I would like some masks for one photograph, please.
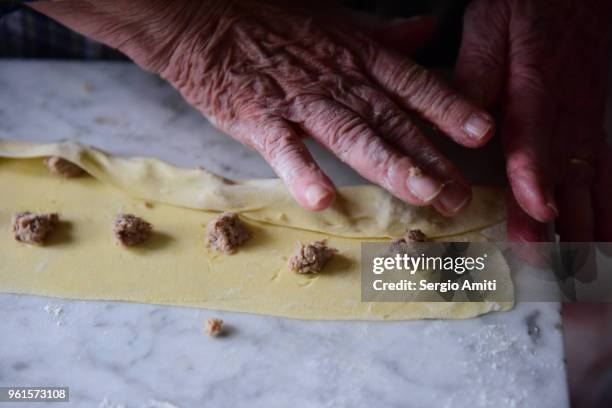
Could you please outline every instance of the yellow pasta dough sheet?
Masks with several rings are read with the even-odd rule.
[[[476,187],[473,202],[460,216],[452,219],[444,218],[431,209],[413,207],[399,201],[380,188],[369,186],[341,188],[333,208],[320,212],[307,212],[295,203],[279,179],[229,181],[201,169],[181,169],[155,159],[118,157],[75,143],[41,145],[0,139],[0,184],[2,191],[0,202],[0,292],[42,295],[74,299],[127,301],[198,307],[310,319],[396,320],[430,318],[468,318],[495,310],[508,310],[513,303],[475,302],[361,302],[360,249],[363,241],[384,241],[400,236],[408,229],[418,228],[434,239],[456,241],[497,239],[496,233],[504,223],[503,193],[499,189]],[[239,212],[254,236],[233,255],[220,254],[205,246],[206,223],[226,209]],[[38,213],[58,212],[61,222],[44,246],[29,245],[15,241],[11,229],[11,217],[20,210]],[[339,251],[319,274],[298,275],[287,268],[287,260],[295,251],[297,242],[309,243],[322,238]],[[126,249],[116,242],[112,233],[113,220],[120,213],[133,213],[154,225],[154,235],[142,245]],[[41,159],[46,156],[60,156],[87,170],[88,176],[66,179],[51,175]],[[510,273],[501,253],[494,253],[491,261],[500,277],[510,283]]]

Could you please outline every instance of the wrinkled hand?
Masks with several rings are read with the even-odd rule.
[[[163,76],[216,126],[261,153],[287,185],[298,202],[307,209],[320,210],[330,205],[335,193],[333,184],[317,165],[301,140],[305,136],[312,137],[365,177],[383,187],[399,198],[416,205],[432,204],[443,214],[452,215],[466,205],[471,195],[468,184],[449,160],[442,156],[423,135],[413,120],[413,115],[432,124],[463,146],[478,147],[486,143],[493,131],[493,121],[487,113],[445,85],[433,75],[400,54],[387,49],[347,23],[350,17],[343,18],[339,9],[323,10],[313,4],[308,11],[283,1],[238,1],[212,0],[201,2],[179,1],[68,1],[52,3],[34,3],[34,7],[73,28],[121,50],[142,66]]]
[[[461,88],[477,102],[487,108],[500,107],[502,115],[502,134],[505,148],[507,172],[513,193],[509,200],[509,237],[516,241],[544,241],[543,223],[556,220],[557,231],[564,241],[612,241],[612,154],[605,140],[603,125],[607,88],[606,83],[608,57],[607,44],[610,10],[610,2],[606,0],[508,0],[499,1],[473,0],[465,14],[463,38],[456,70],[456,78]]]

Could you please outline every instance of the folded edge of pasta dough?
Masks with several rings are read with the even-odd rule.
[[[455,218],[443,217],[430,207],[418,207],[403,203],[378,186],[368,185],[339,188],[337,198],[331,208],[315,213],[304,210],[296,203],[280,179],[229,180],[216,175],[201,168],[193,169],[180,168],[157,159],[145,158],[121,158],[91,147],[74,142],[63,142],[51,144],[39,144],[4,139],[0,141],[0,157],[15,158],[32,158],[48,156],[58,156],[77,164],[98,180],[111,185],[136,198],[194,209],[213,211],[235,211],[250,219],[271,224],[353,238],[388,238],[400,236],[408,229],[421,229],[429,238],[445,238],[485,229],[505,221],[505,213],[503,189],[479,186],[473,188],[474,195],[470,204]]]

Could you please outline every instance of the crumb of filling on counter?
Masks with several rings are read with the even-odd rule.
[[[20,212],[14,215],[12,225],[12,229],[15,239],[21,242],[40,245],[45,243],[59,222],[59,218],[57,213],[41,214],[35,214],[27,211],[25,212]]]
[[[125,246],[132,246],[137,245],[147,240],[151,236],[153,228],[151,224],[140,218],[132,214],[119,214],[115,220],[113,226],[113,232],[118,241]]]
[[[290,269],[297,273],[303,274],[320,272],[329,260],[337,251],[336,249],[327,246],[325,240],[319,240],[305,245],[300,242],[298,242],[297,252],[289,258],[288,264]]]
[[[212,337],[217,336],[222,333],[223,327],[223,323],[224,323],[222,319],[212,317],[207,319],[206,326],[206,333],[207,335]]]
[[[50,156],[43,159],[45,164],[53,175],[59,176],[67,178],[72,178],[81,176],[87,173],[84,170],[75,164],[69,161],[57,156]]]
[[[207,226],[206,237],[207,245],[215,250],[228,253],[234,252],[238,246],[242,245],[251,238],[251,234],[244,222],[239,217],[237,213],[231,212],[225,212],[209,222]]]

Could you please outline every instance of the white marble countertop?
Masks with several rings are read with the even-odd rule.
[[[465,321],[375,322],[320,322],[182,308],[112,302],[81,302],[20,295],[0,295],[0,386],[70,386],[71,403],[57,406],[120,408],[147,407],[384,407],[568,407],[558,304],[519,304],[513,311]],[[201,165],[228,177],[268,177],[274,175],[260,157],[213,128],[162,81],[129,64],[0,61],[0,132],[13,138],[37,141],[78,140],[119,154],[155,156],[182,166]],[[352,184],[363,180],[318,148],[314,154],[338,184]],[[203,324],[208,316],[220,316],[233,328],[228,336],[212,340],[203,334]]]

